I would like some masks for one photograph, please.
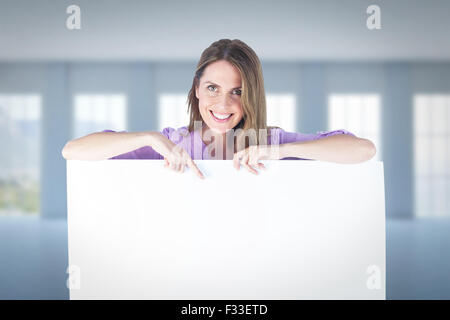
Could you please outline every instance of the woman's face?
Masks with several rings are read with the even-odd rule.
[[[196,96],[199,100],[199,110],[203,120],[210,129],[217,133],[225,133],[236,126],[241,120],[243,116],[243,112],[241,106],[241,78],[239,70],[226,60],[220,60],[210,64],[206,67],[200,80],[199,85],[196,89]]]

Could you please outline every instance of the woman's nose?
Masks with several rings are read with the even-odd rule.
[[[223,94],[218,97],[217,105],[220,109],[225,109],[232,104],[232,98],[230,95],[226,94]]]

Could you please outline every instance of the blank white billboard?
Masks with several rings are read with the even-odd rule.
[[[262,161],[268,169],[255,175],[242,168],[238,171],[233,167],[231,160],[197,160],[196,163],[205,176],[205,180],[199,179],[190,169],[181,174],[164,167],[164,160],[114,160],[90,161],[68,160],[67,168],[70,299],[385,299],[385,210],[383,162],[371,161],[351,165],[317,161],[278,160]]]

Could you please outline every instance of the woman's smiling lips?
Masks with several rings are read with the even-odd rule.
[[[222,123],[226,122],[230,119],[233,114],[232,113],[226,114],[225,114],[214,112],[211,109],[210,112],[213,118],[216,122]]]

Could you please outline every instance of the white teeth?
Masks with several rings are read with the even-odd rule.
[[[217,114],[213,112],[212,112],[215,117],[222,120],[225,119],[229,118],[231,115],[232,114],[225,115]]]

